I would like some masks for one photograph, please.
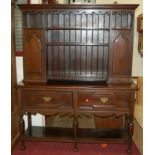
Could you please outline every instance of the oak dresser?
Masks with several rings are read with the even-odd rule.
[[[73,151],[78,151],[77,144],[82,142],[93,143],[124,143],[128,144],[128,153],[131,153],[131,147],[133,131],[133,118],[135,95],[137,87],[131,80],[132,64],[133,42],[134,12],[138,5],[91,5],[39,4],[27,5],[18,5],[22,11],[23,17],[23,31],[24,59],[24,78],[22,82],[17,85],[18,91],[18,103],[20,106],[20,114],[21,148],[25,150],[25,140],[47,140],[65,142],[73,142]],[[99,117],[103,119],[108,117],[123,118],[123,123],[122,128],[91,128],[79,128],[79,118],[84,117],[90,117],[92,116]],[[72,118],[72,128],[62,127],[51,127],[47,126],[41,127],[33,126],[31,120],[31,115],[37,113],[52,117],[59,116],[63,117],[67,116]],[[25,131],[25,123],[23,117],[26,113],[28,116],[28,127]]]

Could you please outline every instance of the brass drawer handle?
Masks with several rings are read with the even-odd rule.
[[[102,97],[100,98],[101,102],[106,104],[108,102],[109,98],[105,97]]]
[[[45,97],[43,97],[43,99],[45,102],[49,102],[52,98],[47,96]]]

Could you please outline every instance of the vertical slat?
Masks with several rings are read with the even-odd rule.
[[[69,46],[65,46],[65,72],[66,70],[65,75],[68,76],[69,76]]]
[[[52,24],[51,22],[51,27],[54,27],[54,23],[53,25],[54,19],[54,15],[55,14],[51,13],[51,16],[52,20],[51,18]]]
[[[50,75],[50,71],[53,70],[49,67],[51,67],[51,64],[49,58],[49,46],[47,46],[46,57],[46,72],[48,77]],[[50,60],[52,57],[51,55]],[[48,59],[47,60],[47,58],[48,58]]]
[[[133,26],[133,14],[131,13],[130,12],[131,16],[131,20],[130,23],[131,21],[130,28],[134,27]]]
[[[49,68],[48,52],[48,46],[45,44],[48,43],[48,32],[46,28],[48,27],[48,13],[47,12],[43,14],[45,14],[45,20],[44,29],[45,27],[44,31],[45,35],[44,36],[44,41],[45,55],[45,61],[46,67],[45,74],[47,80],[47,77],[49,74],[50,69]]]
[[[54,46],[52,46],[52,75],[54,75]],[[52,20],[51,27],[55,26],[54,25],[53,23],[54,21],[53,17],[54,19],[53,14],[53,13],[51,13],[51,19],[52,17],[51,22]],[[52,35],[52,42],[54,39],[54,35]],[[52,30],[52,32],[53,32],[53,31]]]
[[[86,65],[85,63],[86,67],[86,76],[88,76],[88,72],[87,63],[88,63],[87,56],[88,58],[87,51],[87,45],[86,48]],[[86,28],[88,28],[88,14],[85,14],[86,18],[85,16],[86,20]],[[87,42],[87,31],[89,30],[86,30],[86,44]]]
[[[43,24],[42,18],[43,14],[41,13],[38,14],[37,12],[37,19],[39,27],[43,27],[42,23]],[[40,24],[40,25],[39,26],[39,24]]]
[[[85,63],[85,73],[87,77],[87,70],[88,72],[87,67],[87,46],[84,47],[86,47],[85,50],[86,54]]]
[[[116,28],[116,19],[117,21],[116,17],[116,13],[114,14],[115,20],[115,24],[114,28]]]
[[[109,19],[109,23],[108,27],[109,29],[111,24],[110,21],[110,13],[108,13]]]
[[[97,28],[98,28],[97,44],[99,44],[99,14],[97,16],[98,17],[98,25],[97,25]],[[99,74],[99,57],[97,57],[97,62],[98,62],[97,70],[98,74]],[[99,56],[99,46],[97,46],[97,55]],[[99,76],[99,75],[98,76]]]
[[[27,14],[28,27],[29,29],[31,26],[31,22],[30,19],[31,21],[30,14],[30,13]]]
[[[47,28],[47,24],[48,22],[47,17],[47,13],[46,12],[42,13],[42,25],[45,31],[45,28]]]
[[[58,72],[60,72],[60,62],[59,59],[60,61],[59,52],[59,45],[58,47]],[[61,30],[57,30],[58,40],[58,44],[59,42],[59,31]],[[59,14],[57,14],[58,20],[58,28],[60,26],[59,23]]]
[[[91,76],[92,78],[93,69],[93,65],[92,67],[93,61],[92,62],[93,59],[93,46],[91,46]],[[91,20],[92,20],[91,26],[93,29],[93,13],[91,14],[92,18]],[[92,29],[91,36],[91,40],[92,38],[91,42],[93,42],[93,31]]]
[[[93,54],[93,47],[91,45],[91,78],[92,76],[92,62],[93,64],[92,60],[93,56],[92,58]]]
[[[97,26],[98,30],[98,42],[99,40],[99,14],[97,14],[98,20]]]
[[[64,54],[64,77],[66,74],[66,70],[65,63],[66,65],[65,57],[66,53],[65,46],[63,46]],[[65,29],[65,14],[63,14],[63,26]],[[63,30],[63,41],[65,44],[65,30]]]
[[[66,53],[65,48],[65,46],[63,46],[64,53],[63,57],[64,55],[64,62],[63,67],[64,65],[64,77],[66,74],[66,70],[65,63],[66,65],[65,57]]]
[[[64,53],[65,55],[63,48],[63,46],[60,46],[59,49],[59,73],[61,73],[60,76],[64,76]]]
[[[32,24],[32,14],[30,12],[29,16],[30,20],[29,21],[30,25],[30,29],[33,25]]]
[[[54,61],[55,63],[54,58],[54,46],[52,46],[52,68],[53,68],[52,73],[54,76]]]
[[[92,28],[92,16],[91,18],[92,14],[90,13],[88,13],[87,16],[87,27],[88,27]],[[92,35],[92,30],[87,30],[87,42],[89,43],[93,41],[91,40],[92,38],[91,39]]]
[[[127,14],[122,12],[122,28],[127,28]]]
[[[121,28],[121,13],[117,13],[116,16],[117,17],[116,22],[116,28]]]
[[[69,27],[70,29],[71,27],[71,16],[70,18],[71,14],[69,12]],[[72,30],[69,29],[69,42],[71,41],[70,38],[70,33],[71,35],[70,31]]]
[[[96,67],[96,78],[98,75],[98,45],[97,47],[97,60],[96,64],[97,62]]]
[[[65,29],[66,25],[65,22],[66,24],[65,14],[64,15],[64,27]],[[66,33],[66,30],[64,30],[64,43],[65,41],[66,36],[65,38]]]
[[[128,13],[128,28],[132,27],[131,26],[131,13]]]
[[[100,53],[100,46],[97,46],[97,74],[96,75],[98,79],[100,75],[101,74],[99,74],[101,66],[100,65],[100,59],[102,59],[102,55]]]
[[[49,27],[50,23],[50,16],[49,18],[50,14],[48,11],[47,16],[47,27]]]
[[[93,59],[92,63],[93,67],[93,76],[96,77],[96,73],[97,63],[97,47],[95,46],[93,46]]]
[[[74,63],[74,75],[76,78],[76,46],[74,46],[74,59],[72,60]]]
[[[128,12],[127,15],[127,28],[129,28],[128,17]]]
[[[77,51],[76,52],[76,72],[77,70],[76,75],[77,76],[79,77],[80,75],[80,46],[76,46]]]
[[[81,57],[81,67],[82,75],[86,75],[86,57],[87,59],[86,55],[87,57],[86,52],[86,46],[82,46]]]
[[[103,62],[104,72],[107,72],[108,60],[108,55],[109,47],[105,46],[104,49],[104,58]]]
[[[92,13],[92,28],[94,28],[94,13]],[[93,37],[94,30],[92,30],[92,42],[93,44],[93,40],[94,36]]]
[[[27,25],[28,27],[27,22],[27,13],[23,13],[23,21],[22,19],[23,23],[23,28],[28,28]],[[17,18],[17,17],[16,16],[16,18]]]
[[[54,12],[53,15],[53,23],[52,21],[53,27],[56,27],[56,17],[54,16],[56,16]]]
[[[71,77],[75,76],[75,46],[70,46],[70,77]]]
[[[102,64],[102,79],[103,77],[104,71],[103,67],[104,69],[104,46],[102,46],[103,50]],[[105,12],[103,15],[103,28],[105,28]],[[103,42],[102,43],[106,42],[104,41],[105,31],[103,29]]]
[[[86,57],[87,61],[87,67],[86,65],[87,71],[87,77],[90,77],[91,75],[91,46],[88,46],[87,49],[87,59]]]
[[[86,28],[88,28],[88,14],[86,14]],[[88,30],[86,30],[86,44],[88,41],[88,37],[87,39],[88,34]]]
[[[102,67],[103,65],[102,70],[102,79],[104,76],[104,70],[105,72],[104,68],[105,66],[104,65],[105,61],[104,63],[104,56],[105,58],[104,54],[105,56],[104,46],[102,46],[103,50],[103,54]]]
[[[70,71],[71,67],[71,50],[70,52],[71,48],[69,45],[69,76],[71,76],[70,73],[71,75]],[[70,23],[71,25],[70,16],[70,12],[69,15],[69,28],[71,27]],[[69,31],[69,44],[71,42],[70,39],[70,28]]]
[[[82,59],[81,61],[82,58],[81,57],[82,53],[81,55],[82,47],[80,45],[80,76],[81,74],[81,69],[82,71],[81,67],[82,65],[81,63]],[[82,43],[82,29],[80,32],[80,43]],[[80,28],[82,28],[82,13],[81,15],[80,18],[81,16]]]
[[[54,46],[54,61],[53,59],[54,63],[54,70],[56,75],[58,75],[59,66],[58,68],[59,64],[58,50],[58,46]]]
[[[77,75],[77,46],[75,46],[75,78]],[[73,14],[75,15],[75,28],[77,25],[76,26],[77,21],[76,23],[77,18],[76,20],[77,14]],[[77,43],[76,33],[76,29],[75,32],[75,43]]]
[[[121,24],[120,28],[122,28],[122,12],[120,13],[121,19]]]

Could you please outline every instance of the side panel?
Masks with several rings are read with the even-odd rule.
[[[130,47],[129,46],[130,42],[126,34],[120,33],[113,41],[113,53],[112,51],[113,58],[112,69],[112,73],[116,76],[128,76],[130,72],[130,50],[129,52]]]
[[[130,83],[131,81],[132,62],[133,44],[133,20],[134,14],[131,12],[126,12],[120,11],[118,12],[113,12],[111,16],[111,23],[110,38],[110,42],[109,61],[109,68],[108,83]]]
[[[24,73],[25,81],[40,81],[44,79],[44,63],[43,46],[43,31],[41,30],[25,30],[24,33],[24,69],[25,67]]]

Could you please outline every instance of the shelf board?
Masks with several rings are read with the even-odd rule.
[[[130,28],[111,28],[111,30],[121,30],[130,31],[132,29]]]
[[[47,46],[109,46],[109,44],[105,43],[72,43],[68,42],[70,43],[57,42],[54,42],[50,43],[46,43]]]
[[[49,127],[45,127],[33,126],[31,129],[31,131],[27,129],[25,133],[25,137],[27,138],[42,139],[51,139],[49,138],[58,139],[73,139],[73,129],[71,128],[65,128]]]
[[[107,28],[101,28],[93,27],[95,28],[87,27],[48,27],[44,29],[49,30],[103,30],[108,31],[111,29]]]
[[[79,129],[78,130],[78,142],[106,142],[114,141],[121,142],[126,142],[128,137],[126,132],[122,129],[89,129],[81,128]],[[56,141],[64,141],[73,142],[74,140],[74,132],[73,128],[67,128],[49,127],[40,127],[34,126],[31,128],[31,132],[27,130],[26,129],[25,136],[23,136],[27,139],[38,139]]]

